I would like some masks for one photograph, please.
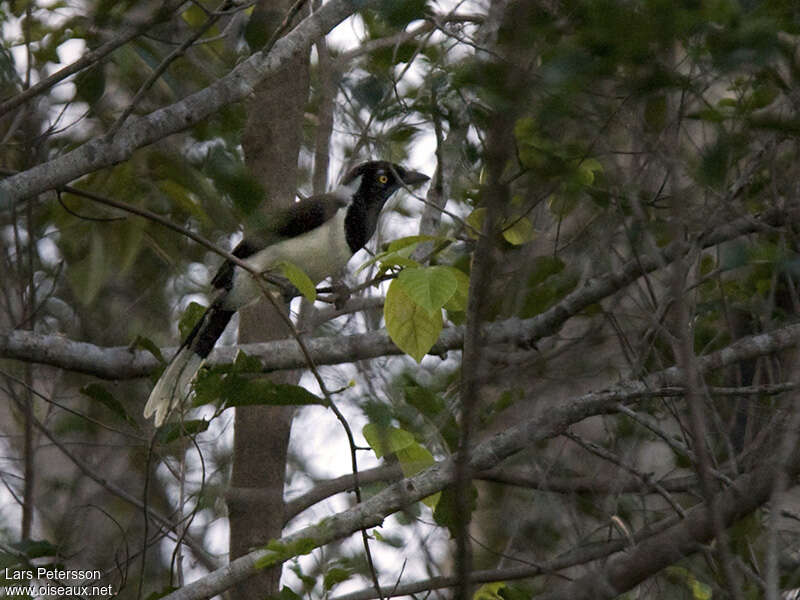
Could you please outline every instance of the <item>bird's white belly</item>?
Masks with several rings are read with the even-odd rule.
[[[290,262],[302,269],[315,284],[343,269],[353,254],[346,241],[344,224],[347,208],[340,208],[334,216],[320,227],[296,237],[280,241],[249,257],[244,261],[260,272],[267,273],[276,269],[276,265],[283,261]],[[226,304],[231,308],[239,308],[258,298],[262,291],[249,273],[237,268],[234,275],[233,286],[226,298]]]

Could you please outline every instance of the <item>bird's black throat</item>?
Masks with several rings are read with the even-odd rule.
[[[380,212],[386,199],[373,199],[369,202],[358,192],[354,197],[352,202],[348,208],[345,218],[345,235],[348,246],[354,254],[364,247],[376,230]]]

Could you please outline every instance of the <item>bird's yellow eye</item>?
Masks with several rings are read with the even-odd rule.
[[[380,175],[378,178],[379,183],[384,184],[386,184],[388,181],[388,177],[385,175]]]

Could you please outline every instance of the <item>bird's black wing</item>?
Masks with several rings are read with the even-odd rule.
[[[243,239],[231,253],[238,258],[245,259],[266,247],[270,243],[299,236],[320,226],[333,217],[338,209],[346,205],[346,201],[335,194],[321,194],[293,204],[285,211],[271,219],[269,231],[261,232],[261,236]],[[212,286],[217,289],[230,290],[233,282],[235,264],[225,261],[220,267],[211,282]]]
[[[230,290],[232,286],[235,265],[227,260],[220,266],[211,283],[214,288],[221,289]],[[248,257],[255,253],[262,248],[258,245],[244,238],[231,252],[235,257],[243,259]]]
[[[346,200],[334,194],[324,194],[314,196],[291,205],[285,212],[282,219],[276,225],[275,233],[282,238],[286,239],[296,237],[317,228],[334,216],[339,208],[347,205]]]

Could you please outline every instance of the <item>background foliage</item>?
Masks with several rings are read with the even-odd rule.
[[[198,414],[155,430],[139,416],[162,354],[195,320],[220,256],[184,234],[190,232],[228,250],[244,228],[256,228],[271,191],[245,166],[242,139],[248,107],[236,101],[175,135],[162,134],[110,168],[85,167],[70,184],[21,198],[7,187],[0,198],[0,402],[1,426],[0,566],[15,571],[41,564],[97,569],[124,599],[172,592],[204,597],[185,585],[227,564],[227,512],[248,490],[230,488],[232,429],[229,407],[266,404],[298,406],[286,470],[286,539],[263,540],[256,567],[284,564],[280,597],[372,598],[425,592],[483,599],[540,597],[779,598],[800,587],[796,370],[798,290],[797,186],[800,10],[795,2],[777,0],[464,2],[371,1],[323,42],[315,39],[296,186],[301,197],[329,188],[346,168],[370,157],[399,161],[434,175],[424,197],[405,193],[387,210],[377,241],[349,265],[347,303],[295,301],[291,315],[319,364],[294,385],[272,383],[258,375],[273,368],[269,351],[218,360],[196,383]],[[253,25],[250,3],[0,2],[0,168],[11,183],[86,143],[145,128],[146,116],[215,84],[275,37]],[[336,529],[361,498],[367,515],[348,531]],[[122,347],[149,367],[133,373],[111,353]],[[404,476],[413,501],[384,502]],[[318,18],[321,3],[299,3],[296,20]],[[64,340],[90,343],[95,354],[58,350]],[[354,334],[346,360],[323,358]],[[85,374],[108,359],[106,380]],[[524,433],[526,443],[504,449]]]

